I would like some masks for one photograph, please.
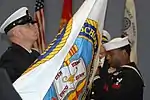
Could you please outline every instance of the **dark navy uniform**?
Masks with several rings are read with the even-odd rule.
[[[26,50],[20,46],[16,44],[13,43],[12,46],[7,49],[5,53],[1,56],[0,63],[0,68],[2,68],[6,69],[7,72],[12,82],[13,82],[18,78],[19,78],[24,71],[28,68],[29,68],[29,67],[40,54],[36,51],[34,50],[33,49],[31,53],[30,53]]]
[[[103,87],[106,82],[108,79],[109,74],[108,71],[109,67],[108,60],[105,58],[104,62],[103,67],[99,66],[98,69],[99,67],[99,73],[101,74],[96,75],[97,79],[94,80],[92,86],[92,88],[86,99],[87,100],[99,100],[99,99],[102,95],[103,92],[104,94],[103,89]],[[101,93],[101,96],[100,94]]]
[[[5,69],[1,68],[0,69],[0,81],[1,79],[0,86],[0,100],[23,100],[21,98],[12,85],[12,84],[7,73]]]
[[[94,83],[95,87],[93,88],[94,94],[94,100],[143,100],[143,93],[144,83],[141,75],[135,64],[136,63],[131,63],[127,65],[122,66],[113,73],[108,76],[106,81],[101,78],[97,79]]]

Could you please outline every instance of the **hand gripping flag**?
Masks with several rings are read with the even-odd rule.
[[[85,1],[80,8],[67,24],[56,37],[53,42],[49,45],[45,52],[40,56],[22,76],[13,83],[13,85],[22,98],[24,100],[79,100],[84,99],[84,98],[89,81],[91,73],[92,73],[91,68],[94,63],[95,56],[99,54],[100,35],[98,34],[101,33],[103,28],[103,24],[105,15],[104,16],[106,10],[107,0],[85,0]],[[101,27],[100,31],[97,27]]]

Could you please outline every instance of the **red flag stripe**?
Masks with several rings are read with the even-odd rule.
[[[38,21],[38,27],[39,33],[39,37],[37,41],[38,43],[38,48],[41,53],[41,49],[42,49],[40,45],[41,45],[41,34],[42,34],[40,30],[40,22],[38,17],[38,13],[37,11],[35,16],[37,23]]]
[[[43,34],[42,35],[42,47],[43,45],[42,49],[44,50],[45,49],[45,45],[46,43],[44,38],[45,36],[44,32],[45,34],[45,29],[44,25],[45,27],[44,21],[45,23],[44,16],[44,11],[43,10],[45,9],[41,9],[40,14],[42,17],[41,16],[41,21],[42,25],[40,25],[44,27],[41,27],[41,30]]]
[[[36,19],[38,22],[39,32],[39,34],[40,32],[38,41],[39,43],[38,42],[39,46],[40,52],[43,52],[45,48],[45,43],[44,39],[45,41],[44,37],[45,39],[44,32],[44,26],[43,28],[44,22],[44,13],[43,9],[40,9],[40,10],[36,12]]]

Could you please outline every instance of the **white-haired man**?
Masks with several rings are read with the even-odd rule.
[[[11,80],[11,82],[13,82],[23,74],[23,73],[34,61],[39,55],[40,54],[36,51],[31,49],[35,41],[37,40],[38,36],[38,32],[36,23],[32,18],[28,12],[28,10],[26,7],[22,7],[16,11],[7,18],[1,26],[0,29],[0,33],[5,33],[8,37],[11,43],[11,45],[1,57],[0,62],[0,68],[5,68]]]

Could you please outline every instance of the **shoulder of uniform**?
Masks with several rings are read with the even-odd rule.
[[[124,73],[127,75],[138,75],[137,71],[133,70],[135,69],[129,68],[123,68],[122,71]]]
[[[1,59],[11,59],[17,56],[15,52],[15,49],[14,51],[12,47],[8,47],[6,51],[1,55]]]
[[[123,73],[127,76],[133,79],[143,80],[142,81],[144,84],[143,78],[139,70],[138,69],[138,68],[132,66],[126,65],[123,67]]]
[[[131,75],[129,74],[134,75],[140,75],[139,71],[135,68],[131,66],[132,67],[128,66],[124,66],[126,67],[122,67],[122,72],[125,73],[127,74],[125,75]]]
[[[122,66],[123,73],[124,72],[131,73],[135,73],[140,74],[139,69],[138,71],[137,67],[133,66],[126,65]]]
[[[13,54],[12,51],[13,50],[9,47],[10,48],[6,48],[8,49],[3,53],[1,57],[10,56],[8,55]]]

